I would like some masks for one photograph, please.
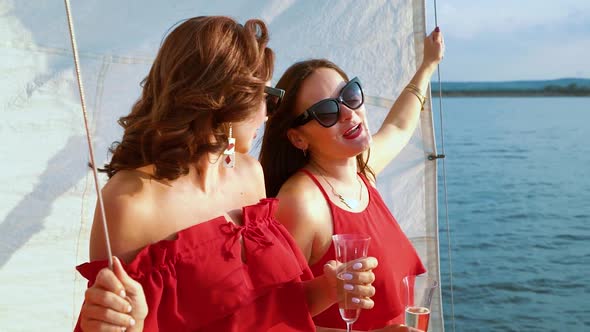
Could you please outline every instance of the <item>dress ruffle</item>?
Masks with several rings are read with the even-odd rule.
[[[262,199],[259,204],[243,207],[243,226],[238,226],[221,216],[195,225],[178,232],[175,240],[163,240],[144,247],[129,264],[124,264],[125,271],[143,286],[150,311],[146,319],[144,331],[194,331],[215,326],[217,321],[236,314],[243,310],[252,311],[252,306],[257,301],[265,303],[264,297],[269,297],[276,303],[276,294],[271,294],[275,288],[291,283],[294,294],[289,296],[299,297],[303,291],[301,277],[308,278],[311,274],[304,258],[285,228],[274,217],[279,202],[275,199]],[[76,268],[92,285],[99,271],[108,265],[106,260],[82,264]],[[300,305],[307,309],[304,297]],[[268,307],[266,312],[278,309]]]

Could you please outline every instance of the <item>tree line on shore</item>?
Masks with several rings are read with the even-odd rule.
[[[442,91],[442,95],[445,96],[523,96],[590,96],[590,86],[580,85],[573,83],[566,85],[559,85],[551,84],[538,88],[504,88],[500,87],[482,88],[474,88],[474,87],[462,89],[456,87],[452,89],[446,88],[443,82]],[[432,95],[438,95],[439,93],[438,84],[432,84]]]

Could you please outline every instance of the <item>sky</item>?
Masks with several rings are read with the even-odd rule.
[[[446,81],[497,81],[520,80],[539,80],[571,77],[590,78],[590,0],[437,0],[438,23],[444,33],[446,49],[445,57],[440,67],[441,80]],[[427,0],[427,27],[434,27],[434,0]]]

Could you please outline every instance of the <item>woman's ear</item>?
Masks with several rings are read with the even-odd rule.
[[[302,133],[296,129],[292,128],[289,128],[287,132],[287,136],[292,145],[296,147],[297,149],[304,150],[304,151],[308,149],[309,145],[306,139]]]

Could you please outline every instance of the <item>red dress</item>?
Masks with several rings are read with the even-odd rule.
[[[244,226],[238,226],[220,217],[190,227],[179,232],[176,240],[164,240],[144,247],[130,264],[124,266],[129,275],[141,284],[146,295],[149,312],[145,322],[144,331],[316,331],[308,310],[302,280],[312,278],[306,261],[286,229],[274,217],[278,203],[277,199],[263,199],[257,204],[243,208]],[[92,284],[99,270],[107,265],[106,261],[95,261],[77,266],[78,271]],[[241,258],[240,236],[243,240],[245,263]],[[75,331],[81,331],[79,321]]]
[[[363,175],[359,174],[368,188],[369,202],[365,210],[357,213],[344,210],[333,204],[328,195],[315,177],[305,169],[301,170],[310,177],[321,190],[329,206],[332,216],[334,234],[353,233],[367,235],[371,237],[368,254],[378,259],[379,265],[374,271],[376,279],[373,285],[376,289],[376,294],[372,298],[375,304],[373,309],[361,311],[359,318],[353,325],[353,330],[367,330],[381,328],[387,325],[404,323],[404,308],[401,296],[402,277],[413,274],[418,275],[426,271],[409,239],[404,234],[378,192],[367,180]],[[339,313],[337,304],[313,318],[317,326],[346,329],[346,326]],[[323,274],[323,266],[330,260],[336,260],[333,243],[322,258],[310,267],[315,277]]]

